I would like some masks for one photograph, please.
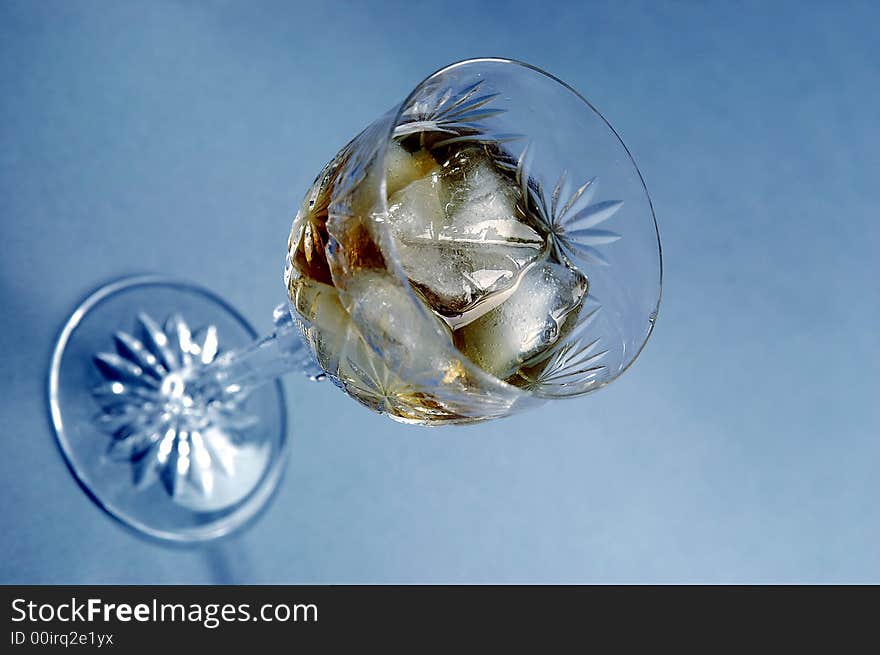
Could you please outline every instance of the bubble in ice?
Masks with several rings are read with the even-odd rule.
[[[505,300],[483,316],[463,327],[455,333],[456,343],[462,352],[483,369],[501,379],[507,379],[525,364],[554,344],[570,329],[588,289],[587,278],[578,271],[564,264],[544,261],[532,265],[522,273],[514,290]]]

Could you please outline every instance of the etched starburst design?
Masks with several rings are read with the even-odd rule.
[[[413,381],[406,381],[373,357],[369,357],[360,364],[350,358],[346,360],[352,375],[345,376],[345,390],[350,393],[379,412],[407,418],[418,419],[422,413],[433,414],[431,406],[421,408],[426,398],[419,384]]]
[[[112,458],[131,461],[136,486],[144,488],[159,480],[169,495],[175,496],[185,491],[210,497],[218,475],[233,475],[235,466],[234,441],[239,432],[253,425],[257,419],[243,412],[242,405],[247,393],[234,385],[224,388],[196,383],[198,372],[215,360],[219,351],[218,335],[215,326],[208,326],[194,334],[180,315],[171,316],[162,327],[148,315],[141,313],[138,317],[139,338],[122,331],[114,333],[115,352],[104,352],[94,355],[94,362],[104,381],[93,390],[93,396],[102,409],[96,419],[99,426],[113,438],[107,452]]]
[[[469,417],[491,418],[506,415],[510,406],[510,399],[483,389],[478,393],[470,393],[470,386],[466,382],[467,372],[460,361],[454,360],[437,370],[416,359],[416,354],[412,354],[396,366],[391,366],[388,361],[371,355],[345,359],[348,370],[342,377],[343,388],[351,395],[374,410],[399,420],[423,423],[445,421],[453,422]]]
[[[516,180],[528,209],[544,229],[558,256],[574,263],[596,264],[605,266],[609,263],[598,248],[621,239],[621,234],[604,228],[603,224],[615,215],[623,205],[621,200],[594,201],[597,185],[595,176],[585,181],[569,194],[565,193],[568,188],[567,171],[563,171],[548,198],[543,183],[529,173],[532,151],[527,145],[516,163]]]
[[[573,329],[571,337],[560,342],[531,362],[525,371],[536,371],[532,374],[525,372],[521,374],[526,380],[524,387],[540,395],[551,397],[575,395],[588,391],[600,382],[607,368],[602,362],[609,350],[602,349],[601,338],[586,339],[584,335],[590,325],[597,317],[602,307],[597,305],[580,317]]]
[[[505,109],[492,105],[493,101],[499,97],[500,93],[483,93],[484,80],[480,80],[460,90],[439,86],[428,87],[402,112],[400,125],[395,128],[394,137],[399,138],[416,133],[441,133],[450,135],[433,143],[431,147],[439,147],[461,141],[472,141],[492,143],[500,143],[519,139],[523,135],[494,131],[485,121],[506,113]]]

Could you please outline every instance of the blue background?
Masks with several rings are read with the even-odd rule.
[[[880,169],[878,3],[575,2],[480,3],[4,2],[0,3],[0,301],[0,583],[388,582],[705,582],[880,581],[880,417],[878,413],[878,176]],[[348,401],[332,385],[287,380],[294,450],[280,492],[266,514],[246,533],[203,550],[170,550],[138,539],[107,518],[78,488],[61,459],[48,424],[44,387],[52,340],[76,302],[100,283],[126,273],[165,270],[218,290],[264,331],[283,292],[281,263],[290,220],[310,180],[338,147],[434,69],[455,60],[480,55],[508,55],[546,68],[582,91],[614,123],[639,163],[656,206],[665,253],[664,299],[654,337],[631,373],[598,394],[483,426],[432,431],[396,425]]]

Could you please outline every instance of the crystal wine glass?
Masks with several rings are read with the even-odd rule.
[[[331,382],[364,406],[402,422],[432,426],[471,423],[503,417],[550,400],[585,395],[613,381],[635,361],[652,332],[660,300],[662,269],[659,236],[649,196],[633,159],[613,128],[589,102],[558,78],[530,65],[506,59],[486,58],[453,63],[422,81],[407,97],[343,147],[317,177],[293,220],[284,272],[287,300],[274,311],[274,333],[259,340],[245,319],[219,297],[200,287],[157,275],[123,279],[98,289],[73,312],[56,343],[49,376],[49,400],[56,437],[73,473],[92,498],[112,516],[145,535],[173,542],[197,542],[227,534],[253,517],[275,489],[286,453],[287,427],[280,375],[297,370]]]

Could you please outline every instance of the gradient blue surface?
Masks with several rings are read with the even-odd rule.
[[[880,174],[880,59],[876,44],[877,3],[511,3],[478,3],[10,2],[0,1],[0,300],[0,583],[564,582],[880,582],[880,415],[877,179]],[[428,430],[397,425],[359,407],[331,386],[287,380],[294,449],[275,503],[250,531],[202,550],[169,550],[136,538],[106,517],[78,488],[59,455],[48,423],[44,384],[53,339],[76,302],[100,283],[126,273],[165,270],[219,291],[261,329],[269,329],[271,308],[283,295],[281,273],[288,223],[308,183],[339,146],[433,70],[454,60],[481,55],[506,55],[544,67],[582,91],[616,126],[640,165],[657,209],[665,255],[664,300],[654,338],[633,369],[614,385],[588,398],[553,404],[521,417],[475,427]]]

